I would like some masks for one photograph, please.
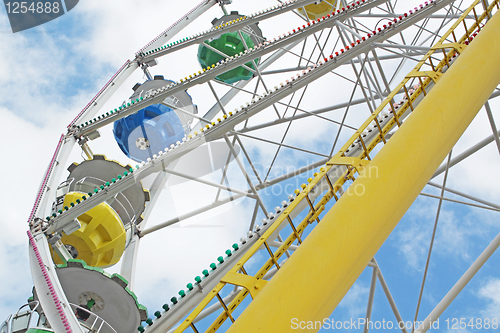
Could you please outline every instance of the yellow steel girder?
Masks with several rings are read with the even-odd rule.
[[[367,265],[413,202],[432,175],[483,105],[500,81],[500,64],[497,59],[500,52],[500,15],[494,15],[471,44],[464,51],[415,109],[413,113],[370,163],[370,167],[377,167],[377,173],[362,173],[354,183],[364,188],[363,195],[342,196],[304,241],[230,328],[227,332],[290,332],[293,318],[300,321],[321,321],[329,316]]]

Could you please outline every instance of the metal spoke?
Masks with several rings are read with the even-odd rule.
[[[341,131],[344,126],[344,123],[346,119],[348,111],[349,111],[357,86],[358,88],[358,84],[356,84],[352,92],[345,112],[344,113],[341,125],[338,131],[331,150],[330,152],[330,156],[333,155],[333,152],[336,146],[338,140],[340,136]],[[359,82],[360,83],[361,82],[361,78],[358,74],[357,77],[357,83]],[[364,67],[364,63],[363,62],[362,67],[363,68]],[[365,101],[367,100],[365,94]],[[369,103],[366,104],[370,107]],[[365,62],[367,58],[365,56]],[[359,84],[360,88],[362,84]],[[354,64],[351,65],[354,67]]]
[[[267,86],[264,81],[255,59],[252,59],[251,61],[256,69],[255,72],[258,76],[266,92],[269,92]],[[248,50],[248,47],[242,34],[241,31],[238,31],[239,37],[243,44],[245,49]],[[273,106],[273,107],[279,119],[281,117],[274,103]]]
[[[225,181],[227,186],[228,184],[227,176],[227,172],[231,158],[231,152],[228,153],[228,154],[221,179],[220,184],[221,186]],[[214,202],[215,200],[216,202],[219,198],[221,191],[221,189],[219,189],[216,194]],[[233,146],[234,146],[236,139],[236,137],[235,137],[232,142]]]
[[[204,206],[185,214],[176,217],[164,222],[159,223],[151,227],[140,232],[141,237],[153,232],[175,224],[183,221],[189,218],[206,212],[210,210],[225,204],[236,200],[245,196],[245,194],[236,194],[236,195],[214,202],[210,205]]]
[[[224,135],[224,138],[235,159],[238,164],[239,167],[251,189],[259,205],[265,214],[267,216],[268,216],[268,212],[266,207],[259,195],[255,187],[247,173],[243,165],[238,156],[227,135]]]
[[[291,120],[288,124],[284,134],[283,135],[279,146],[275,153],[272,161],[265,176],[264,181],[266,181],[270,173],[278,154],[280,150],[283,145],[284,140],[287,134],[292,123],[292,121]],[[302,94],[297,105],[297,108],[302,100],[302,98],[303,98],[308,86],[305,86],[303,90]],[[292,120],[295,116],[297,111],[296,107],[292,116]]]
[[[452,202],[470,206],[484,209],[489,210],[496,211],[500,212],[500,209],[498,208],[488,207],[489,206],[475,204],[462,201],[444,197],[443,196],[442,200]],[[442,198],[439,196],[426,193],[420,193],[420,195],[433,198],[440,199]]]
[[[500,245],[500,232],[486,248],[451,289],[439,303],[431,312],[418,328],[416,332],[419,333],[424,333],[430,328],[431,324],[438,320],[440,316],[467,284],[474,276],[484,264],[498,248]]]
[[[500,209],[500,205],[495,204],[476,197],[457,191],[448,187],[444,187],[445,191],[458,195],[471,200],[474,201],[481,203],[486,206],[489,206],[498,209]],[[434,187],[441,189],[444,188],[440,185],[432,182],[428,182],[428,184]]]
[[[390,291],[383,275],[379,265],[378,264],[375,258],[373,258],[371,263],[374,263],[378,270],[377,271],[378,279],[380,283],[393,312],[395,316],[398,323],[404,322],[397,307]],[[407,333],[406,329],[403,324],[403,326],[401,329],[403,333]]]
[[[498,131],[494,121],[490,106],[488,101],[485,105],[485,107],[488,117],[493,133],[494,138],[499,152],[500,154],[500,141]]]
[[[415,323],[418,319],[418,315],[422,297],[426,280],[427,272],[428,272],[429,264],[434,242],[440,213],[444,195],[444,189],[446,185],[451,158],[451,151],[448,156],[447,165],[444,178],[440,197],[437,211],[430,243],[426,262],[420,291],[416,309],[414,320]],[[412,326],[412,333],[414,332],[415,328],[416,327]]]
[[[495,140],[494,134],[489,136],[463,152],[452,159],[450,166],[451,167],[457,164],[466,158],[483,148]],[[439,175],[445,170],[446,166],[447,165],[441,165],[436,171],[432,177],[433,178],[437,177]],[[500,134],[500,132],[497,132],[497,135]]]
[[[368,302],[366,313],[366,317],[365,315],[366,320],[363,331],[364,333],[368,333],[369,329],[369,324],[371,321],[371,316],[374,298],[376,286],[378,271],[378,267],[373,267],[369,293]]]
[[[282,143],[275,142],[271,140],[266,139],[248,135],[247,134],[239,133],[240,136],[242,136],[256,140],[267,143],[279,146],[280,147],[288,148],[307,153],[323,157],[329,157],[329,155],[323,154],[306,149],[303,149],[298,147],[285,144],[281,142]],[[230,134],[237,135],[234,132]]]

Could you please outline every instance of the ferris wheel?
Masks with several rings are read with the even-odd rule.
[[[442,206],[451,203],[472,214],[498,214],[500,208],[480,188],[498,183],[495,174],[474,184],[459,181],[479,171],[471,161],[484,147],[500,154],[500,140],[491,106],[499,94],[499,69],[494,59],[500,50],[498,0],[401,2],[396,0],[323,1],[303,0],[279,2],[263,10],[225,0],[204,0],[129,59],[68,126],[61,137],[42,183],[29,219],[30,263],[35,287],[30,301],[0,327],[0,332],[192,332],[239,331],[286,332],[297,329],[337,328],[330,316],[357,280],[367,281],[365,311],[355,330],[371,330],[383,303],[394,325],[388,329],[424,332],[430,328],[500,245],[500,234],[473,260],[449,269],[457,273],[447,278],[446,291],[429,305],[422,304],[426,288],[444,288],[428,275],[433,274],[432,253],[450,244],[441,236]],[[425,243],[425,251],[418,249],[418,283],[400,281],[397,266],[408,259],[407,245],[394,237],[409,234],[396,228],[400,220],[415,232],[405,241]],[[419,218],[433,217],[425,226],[415,226],[415,219],[405,214],[416,199],[428,206]],[[165,286],[169,274],[193,275],[181,285]],[[411,319],[397,304],[407,300],[405,294],[412,289]],[[190,262],[188,257],[210,258],[202,268]],[[480,318],[482,327],[494,328],[497,318]],[[153,286],[146,285],[152,276],[164,277],[162,289],[158,278]],[[381,287],[382,302],[374,296],[379,283]],[[124,103],[110,105],[117,93]],[[119,265],[119,273],[106,273],[113,265]],[[203,22],[211,14],[215,19]]]

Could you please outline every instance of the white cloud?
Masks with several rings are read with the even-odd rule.
[[[481,314],[484,319],[489,318],[490,320],[497,319],[497,324],[500,319],[500,278],[490,278],[479,290],[477,296],[486,301],[486,305],[482,311],[481,309]]]
[[[492,231],[496,230],[496,226],[492,223],[490,214],[476,208],[459,208],[457,204],[451,204],[444,202],[440,214],[431,257],[431,266],[443,259],[449,263],[458,266],[471,263],[472,258],[471,249],[476,252],[477,240],[489,239]],[[397,236],[395,242],[399,253],[403,255],[409,268],[419,272],[423,272],[428,253],[437,210],[438,199],[419,198],[410,209],[403,223],[397,231]]]
[[[364,318],[366,315],[366,310],[368,299],[369,287],[365,287],[361,282],[356,282],[351,288],[339,304],[339,308],[346,310],[348,314],[345,318]]]
[[[59,136],[48,127],[39,127],[0,106],[0,117],[2,121],[0,125],[0,140],[2,144],[2,167],[3,171],[2,184],[2,191],[0,191],[0,202],[2,202],[2,213],[0,217],[0,225],[3,237],[0,243],[0,265],[5,268],[0,271],[0,283],[2,287],[2,295],[0,303],[0,320],[4,320],[7,315],[17,309],[31,294],[32,285],[28,259],[28,250],[26,230],[28,229],[27,222],[39,184],[55,148]],[[56,125],[62,128],[63,122]]]

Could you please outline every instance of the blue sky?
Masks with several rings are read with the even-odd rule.
[[[81,2],[69,13],[44,25],[12,35],[5,10],[0,8],[0,83],[5,92],[0,103],[0,140],[2,144],[3,187],[0,196],[3,209],[0,221],[4,236],[0,246],[0,264],[5,268],[0,271],[0,321],[18,309],[30,295],[32,286],[28,262],[26,224],[38,187],[60,135],[65,132],[66,126],[125,61],[134,57],[135,52],[195,5],[197,1],[169,2],[160,3],[150,0],[140,2],[87,0]],[[242,215],[247,221],[253,212],[253,200],[243,199],[208,214],[202,219],[193,219],[145,237],[141,249],[136,288],[139,300],[150,309],[150,316],[228,248],[247,232],[248,223],[238,223]],[[419,321],[424,318],[490,242],[500,231],[497,212],[444,201],[438,225],[436,239],[420,310]],[[419,197],[382,247],[376,257],[404,320],[413,320],[438,201],[433,198]],[[446,332],[445,319],[461,318],[492,318],[500,313],[500,280],[498,265],[500,255],[497,251],[442,316],[440,331]],[[450,187],[498,204],[500,197],[498,170],[500,159],[498,148],[493,143],[450,170],[448,181]],[[328,154],[332,144],[324,142],[324,137],[339,127],[330,123],[303,120],[293,124],[285,143]],[[152,225],[191,210],[193,193],[206,193],[207,189],[191,182],[165,189],[163,196],[164,209],[157,208],[151,217]],[[365,314],[372,269],[368,267],[330,318],[342,320],[362,318]],[[176,80],[198,70],[195,48],[189,48],[187,52],[164,59],[151,71]],[[492,132],[483,108],[452,152],[458,154]],[[283,149],[270,176],[275,176],[320,158],[307,153]],[[262,165],[268,165],[277,149],[244,137],[243,142],[258,164],[258,168],[264,176],[267,171]],[[310,89],[302,104],[312,109],[323,106],[321,102],[332,90],[328,84],[331,76]],[[296,26],[300,20],[295,16],[260,24],[266,37],[275,37]],[[102,132],[102,141],[94,145],[95,150],[124,163],[128,162],[114,142],[111,131]],[[395,320],[379,283],[376,290],[372,321]],[[144,81],[142,73],[136,72],[109,101],[109,106],[116,106],[129,97],[133,84]],[[209,28],[212,18],[221,16],[221,11],[215,7],[178,36],[183,37]],[[216,102],[206,88],[196,87],[189,91],[202,114]],[[264,0],[248,2],[235,0],[229,8],[247,14],[275,4]],[[281,140],[287,125],[276,125],[270,130],[251,133],[275,141]],[[265,201],[268,211],[285,199],[288,193],[266,191]],[[367,109],[353,108],[355,113],[347,119],[352,126],[359,125],[368,114]],[[231,186],[246,190],[246,183],[236,176],[239,171],[234,163],[230,166]],[[297,188],[312,172],[284,183]],[[335,99],[341,100],[348,87],[334,86]],[[498,124],[498,101],[490,103]],[[337,150],[352,132],[344,131],[341,136]],[[267,110],[258,116],[258,120],[272,116],[273,110]],[[340,110],[324,114],[334,119],[342,116]],[[296,58],[286,55],[282,61],[296,65]],[[230,105],[238,106],[249,100],[246,95]],[[439,195],[438,189],[427,187],[423,192]],[[74,152],[70,161],[81,161],[80,153]],[[409,2],[397,6],[403,11],[412,7]],[[353,77],[351,69],[340,69],[340,73]],[[219,93],[228,88],[216,84],[215,88]],[[451,332],[473,332],[478,330],[469,328]],[[315,126],[315,131],[302,131],[306,126]],[[275,77],[281,82],[292,74]],[[451,199],[467,200],[451,194],[447,194]],[[200,206],[205,198],[195,197]],[[208,177],[218,181],[219,174]],[[119,267],[112,267],[111,272],[119,271]],[[442,175],[434,181],[442,183]],[[414,67],[412,62],[403,71]]]

